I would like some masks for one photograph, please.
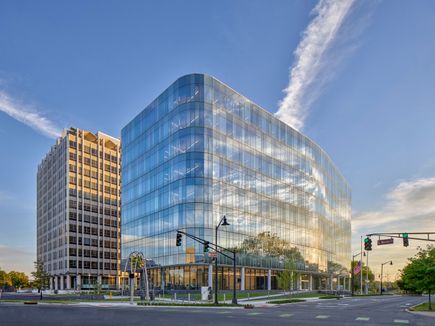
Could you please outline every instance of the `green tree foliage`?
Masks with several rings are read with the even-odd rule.
[[[363,286],[363,291],[367,273],[368,270],[368,278],[370,282],[369,284],[372,284],[375,278],[375,276],[369,267],[365,266],[363,262],[362,266]],[[361,272],[355,275],[354,284],[354,290],[357,291],[361,288]],[[351,264],[353,270],[358,263],[358,261],[354,261]]]
[[[17,289],[23,288],[29,286],[29,280],[28,276],[24,273],[22,272],[10,271],[8,274],[9,278],[10,278],[12,286]]]
[[[43,261],[39,260],[38,260],[34,262],[35,269],[36,270],[31,273],[34,280],[33,282],[33,286],[38,289],[38,293],[39,292],[44,289],[48,288],[49,284],[49,273],[44,270],[44,266]]]
[[[429,306],[429,310],[432,310],[431,301],[431,295],[435,290],[435,246],[429,246],[425,249],[419,248],[418,253],[413,257],[409,259],[410,263],[402,270],[401,279],[398,283],[398,286],[403,290],[418,293],[428,292],[429,296],[428,300]]]
[[[290,291],[292,290],[295,283],[296,278],[298,277],[298,273],[295,270],[295,265],[293,261],[287,260],[285,263],[285,270],[278,273],[277,276],[277,280],[279,288]]]
[[[269,232],[263,232],[254,237],[245,239],[238,250],[243,253],[256,255],[259,256],[269,256],[278,258],[281,260],[289,260],[295,262],[303,262],[304,260],[300,252],[296,247],[292,247],[289,242],[280,238],[276,234],[272,234]]]
[[[10,287],[12,284],[9,276],[8,273],[7,273],[0,268],[0,289],[7,288],[5,287]]]

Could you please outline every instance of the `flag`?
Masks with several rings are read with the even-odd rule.
[[[354,275],[358,274],[361,270],[361,261],[358,261],[357,265],[354,267]]]

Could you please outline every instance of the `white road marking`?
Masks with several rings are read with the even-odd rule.
[[[293,316],[293,314],[281,314],[280,317],[289,317]]]
[[[255,312],[251,312],[253,313],[248,313],[248,315],[259,315],[263,313]]]
[[[326,319],[330,317],[329,315],[320,315],[316,316],[316,319]]]
[[[394,323],[409,324],[409,320],[394,319]]]
[[[368,317],[358,317],[354,320],[361,321],[368,321],[371,319]]]

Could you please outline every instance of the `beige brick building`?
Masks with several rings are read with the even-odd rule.
[[[104,289],[119,288],[120,264],[120,152],[120,140],[100,132],[94,133],[74,128],[65,130],[39,165],[37,175],[37,257],[44,261],[44,266],[51,276],[50,287],[55,290],[86,289],[92,288],[98,283]]]

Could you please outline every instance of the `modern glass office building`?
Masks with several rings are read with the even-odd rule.
[[[184,237],[181,247],[175,246],[176,230],[181,230],[213,242],[215,226],[224,214],[231,225],[219,227],[218,245],[237,250],[237,288],[242,289],[274,289],[280,287],[279,274],[287,268],[296,271],[293,288],[310,289],[328,289],[347,284],[343,279],[350,264],[351,212],[351,193],[348,184],[329,157],[318,145],[271,114],[213,77],[202,74],[191,74],[178,79],[128,124],[122,129],[122,258],[126,258],[131,251],[141,251],[152,262],[151,279],[154,286],[177,289],[196,288],[213,284],[212,261],[201,245]],[[221,256],[218,260],[218,282],[221,289],[232,289],[232,262]]]

